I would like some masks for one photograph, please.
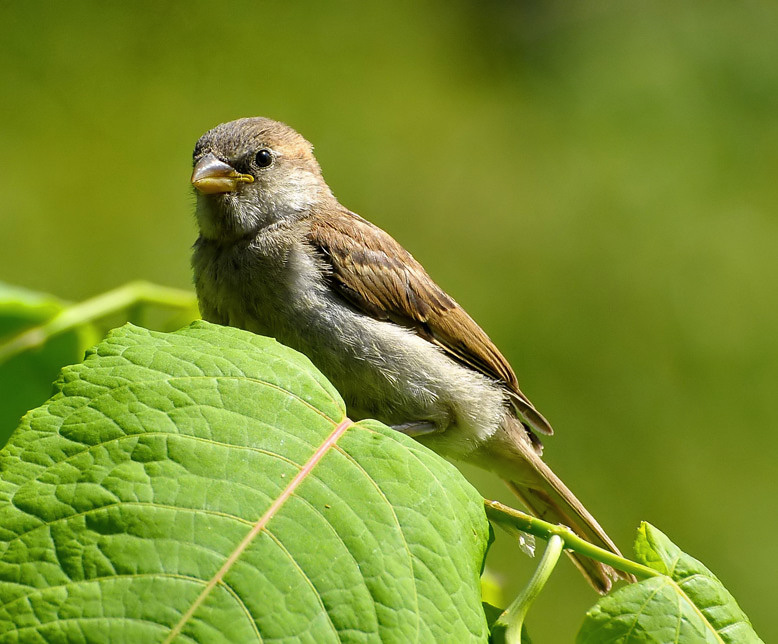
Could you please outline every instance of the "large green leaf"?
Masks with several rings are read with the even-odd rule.
[[[372,420],[349,425],[341,398],[305,357],[270,340],[242,331],[198,322],[174,334],[156,333],[128,325],[112,333],[79,365],[64,369],[57,383],[59,393],[27,416],[0,455],[0,643],[68,641],[185,642],[483,641],[488,634],[480,600],[479,575],[488,540],[488,526],[479,495],[452,466],[410,439]]]
[[[0,282],[0,393],[0,448],[4,444],[21,417],[27,410],[42,403],[52,394],[52,383],[63,366],[78,361],[83,357],[85,350],[97,340],[92,325],[83,325],[45,341],[42,345],[15,355],[6,360],[2,356],[2,346],[21,332],[31,327],[47,322],[63,309],[63,303],[51,296],[8,285]]]
[[[717,644],[748,644],[761,642],[747,618],[732,596],[715,576],[700,562],[683,552],[661,532],[646,522],[639,529],[635,545],[636,559],[642,563],[658,571],[661,575],[624,587],[601,599],[587,614],[577,640],[581,644],[633,643],[680,644],[704,643]]]

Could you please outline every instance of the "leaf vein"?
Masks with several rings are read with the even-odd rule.
[[[219,583],[260,532],[265,530],[266,526],[276,513],[292,495],[300,484],[321,461],[328,451],[336,444],[339,439],[354,423],[347,416],[343,419],[324,440],[294,478],[247,534],[225,561],[221,569],[215,574],[195,601],[172,629],[165,640],[165,644],[171,642],[181,631],[184,625],[195,613],[215,585]]]
[[[81,517],[112,508],[133,506],[157,508],[158,509],[166,509],[179,512],[187,512],[195,514],[203,514],[212,515],[234,520],[249,525],[253,525],[253,521],[228,513],[202,508],[192,508],[152,502],[136,501],[120,501],[104,505],[54,519],[40,524],[30,529],[5,542],[9,545],[38,530],[49,527],[58,523]]]
[[[391,514],[400,536],[409,562],[412,570],[413,566],[414,558],[398,517],[392,504],[386,496],[384,492],[372,476],[347,452],[339,445],[335,445],[334,448],[345,456],[365,477],[372,485],[387,505],[390,510]],[[419,612],[419,607],[418,590],[415,575],[413,587],[414,591],[413,604],[417,616]],[[417,617],[416,624],[416,641],[420,632],[420,621]],[[368,431],[375,433],[372,429],[359,425],[360,429],[368,429]],[[373,596],[371,591],[371,597]]]
[[[280,549],[284,555],[286,555],[291,563],[298,571],[312,591],[323,613],[325,614],[334,634],[338,636],[338,631],[333,622],[331,617],[324,604],[321,595],[313,582],[307,574],[280,540],[269,529],[265,528],[262,532],[272,539]]]

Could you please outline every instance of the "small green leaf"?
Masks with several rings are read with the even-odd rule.
[[[42,345],[13,356],[6,360],[2,359],[2,347],[22,331],[50,320],[63,309],[63,303],[51,296],[0,283],[0,393],[0,448],[5,443],[21,417],[27,410],[40,404],[52,394],[52,383],[62,367],[82,359],[86,349],[97,341],[96,333],[91,325],[84,325],[45,341]]]
[[[578,644],[679,643],[748,644],[761,642],[747,618],[732,596],[715,576],[700,562],[683,552],[661,532],[646,522],[639,529],[635,545],[636,558],[640,562],[658,571],[661,575],[621,588],[600,600],[587,614],[577,639]]]
[[[490,533],[481,498],[455,468],[414,441],[372,420],[349,425],[341,397],[305,357],[267,338],[199,321],[173,334],[156,333],[128,325],[111,333],[81,364],[63,370],[55,397],[26,416],[0,455],[0,643],[25,641],[198,642],[347,642],[485,641],[488,629],[480,598],[479,577]]]

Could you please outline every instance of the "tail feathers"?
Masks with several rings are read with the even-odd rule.
[[[583,505],[547,465],[533,447],[524,428],[516,422],[505,424],[489,443],[471,455],[471,462],[493,471],[499,475],[533,515],[543,520],[568,526],[580,537],[621,557],[620,551],[599,524]],[[598,592],[605,593],[611,588],[613,580],[620,578],[634,582],[633,577],[587,557],[568,552],[574,563]]]
[[[588,530],[584,530],[580,524],[580,517],[575,516],[555,502],[551,496],[544,491],[527,488],[510,481],[505,482],[527,508],[532,515],[550,523],[567,525],[579,536],[593,542]],[[570,551],[566,551],[572,561],[596,591],[602,594],[606,593],[611,589],[613,580],[625,575],[602,563],[590,558]],[[609,539],[605,543],[596,538],[596,545],[601,545],[618,554],[618,550]]]

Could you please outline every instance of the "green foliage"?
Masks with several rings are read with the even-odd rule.
[[[62,367],[81,360],[86,349],[98,340],[94,329],[90,324],[84,324],[45,340],[33,349],[4,360],[0,353],[0,436],[0,447],[4,444],[23,414],[49,397],[52,392],[51,384]],[[0,283],[0,350],[7,340],[27,329],[49,322],[66,307],[63,302],[51,296]]]
[[[135,277],[186,288],[191,285],[190,248],[196,235],[188,177],[193,143],[207,128],[229,119],[258,114],[285,120],[313,141],[326,178],[343,203],[386,229],[422,261],[432,276],[482,325],[516,369],[523,389],[558,430],[546,446],[547,459],[619,543],[629,543],[640,518],[659,517],[671,537],[697,553],[733,588],[765,640],[778,643],[773,570],[778,570],[778,549],[765,544],[765,534],[778,533],[778,503],[765,502],[764,490],[778,488],[778,406],[774,403],[778,369],[778,270],[778,180],[778,2],[733,2],[729,0],[542,2],[456,0],[423,2],[213,1],[92,2],[3,2],[0,11],[0,140],[2,212],[0,279],[78,300]],[[529,615],[537,642],[571,642],[592,595],[565,561],[555,574],[553,595],[542,595]],[[505,587],[508,595],[517,593],[532,564],[516,554],[514,542],[500,534],[489,554],[492,569],[520,571]],[[741,530],[734,539],[710,536],[711,518],[719,514],[727,527],[759,521],[759,530]],[[469,471],[481,492],[510,503],[509,492],[494,478]]]
[[[42,402],[52,393],[51,382],[62,367],[83,358],[85,350],[96,342],[99,336],[93,321],[121,311],[143,317],[149,312],[148,304],[156,304],[159,308],[173,309],[175,326],[165,325],[168,330],[194,319],[196,306],[193,294],[144,282],[131,282],[75,305],[67,305],[53,297],[0,283],[0,390],[6,394],[0,398],[0,448],[4,444],[22,414]]]
[[[332,447],[317,452],[343,423],[346,411],[339,395],[305,357],[270,340],[242,331],[199,322],[170,335],[128,325],[109,334],[80,365],[65,368],[56,384],[58,392],[47,403],[28,414],[0,454],[0,641],[235,641],[483,641],[487,634],[478,580],[490,533],[480,497],[453,467],[412,440],[370,420],[351,425]],[[246,538],[307,462],[311,471],[253,539]]]
[[[528,586],[502,611],[487,602],[500,594],[493,588],[483,596],[479,577],[491,536],[480,497],[452,466],[409,438],[374,421],[350,422],[340,396],[304,356],[271,340],[244,331],[197,322],[175,333],[160,333],[129,325],[112,332],[78,365],[63,368],[50,401],[27,414],[0,454],[0,641],[248,641],[284,639],[295,641],[485,641],[529,644],[524,618],[553,571],[563,547],[635,574],[641,581],[616,590],[587,612],[578,643],[756,643],[761,641],[735,600],[712,573],[647,523],[638,532],[635,563],[596,547],[571,532],[494,501],[485,502],[489,520],[511,532],[550,540]],[[51,372],[77,356],[94,335],[93,319],[152,302],[188,315],[192,295],[146,283],[132,283],[69,307],[50,297],[8,287],[0,288],[0,374],[4,374],[7,406],[20,412],[29,394],[45,397]],[[77,355],[52,350],[80,338]]]
[[[683,552],[661,532],[649,524],[643,523],[639,530],[635,545],[637,560],[662,574],[617,590],[601,600],[587,614],[577,640],[579,644],[636,643],[668,644],[672,643],[751,644],[761,642],[747,618],[732,596],[715,576],[700,562]]]

